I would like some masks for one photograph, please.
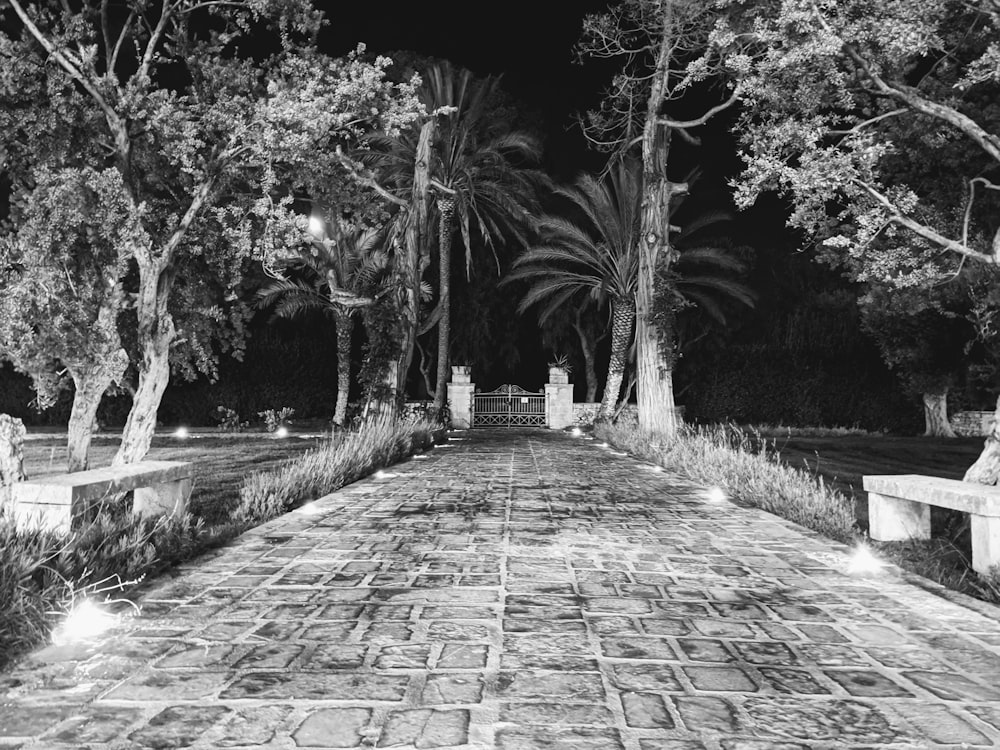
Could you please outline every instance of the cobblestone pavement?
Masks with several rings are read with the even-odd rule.
[[[846,573],[847,550],[761,512],[706,500],[704,490],[592,442],[541,432],[457,433],[449,445],[395,467],[264,526],[152,587],[142,601],[142,615],[91,647],[48,648],[0,680],[0,744],[33,748],[496,748],[504,750],[738,750],[822,748],[992,746],[1000,741],[1000,625],[997,610],[909,584],[893,569],[870,578]]]

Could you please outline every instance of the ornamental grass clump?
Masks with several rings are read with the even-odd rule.
[[[340,435],[325,445],[306,453],[273,472],[254,473],[246,479],[241,490],[239,503],[233,514],[237,518],[254,518],[260,523],[332,492],[355,480],[391,464],[416,451],[431,446],[436,425],[428,420],[402,421],[387,417],[380,417],[361,426],[358,430]]]
[[[639,456],[658,463],[667,469],[700,484],[719,487],[738,501],[770,512],[842,542],[850,542],[858,536],[852,502],[839,492],[825,485],[821,477],[815,477],[805,471],[780,464],[758,439],[733,426],[683,427],[675,438],[663,440],[632,425],[602,425],[595,429],[595,436]]]

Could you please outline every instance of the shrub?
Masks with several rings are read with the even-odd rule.
[[[275,432],[280,426],[284,425],[291,424],[291,418],[295,413],[295,408],[283,407],[279,410],[267,409],[258,413],[258,416],[264,421],[267,432]]]
[[[293,459],[273,473],[253,473],[244,482],[238,507],[226,519],[210,525],[193,514],[175,517],[146,518],[124,511],[120,505],[100,507],[93,520],[64,536],[41,531],[18,531],[11,518],[0,511],[0,670],[20,654],[46,640],[54,622],[62,618],[74,600],[106,590],[108,580],[136,582],[178,562],[188,560],[293,507],[322,496],[433,443],[433,425],[425,421],[383,420],[362,425],[357,431],[340,435],[337,441]]]
[[[241,422],[239,414],[233,409],[220,405],[216,409],[216,419],[219,423],[220,429],[226,432],[241,432],[249,426],[249,422]]]
[[[631,426],[599,424],[595,429],[596,436],[665,467],[697,483],[717,486],[739,501],[770,512],[840,541],[850,542],[858,535],[851,501],[805,471],[783,465],[767,453],[762,442],[733,426],[683,428],[676,438],[665,440]]]

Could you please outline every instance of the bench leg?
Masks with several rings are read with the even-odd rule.
[[[148,516],[180,514],[186,512],[192,486],[192,478],[188,478],[147,487],[134,489],[133,513]]]
[[[912,539],[929,539],[931,530],[929,505],[895,497],[869,493],[868,497],[869,515],[869,534],[872,539],[880,541],[890,541]]]
[[[972,566],[975,571],[984,575],[988,573],[990,567],[994,565],[1000,565],[1000,517],[989,517],[972,514],[971,519],[972,553]]]

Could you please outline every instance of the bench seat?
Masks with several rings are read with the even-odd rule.
[[[94,504],[114,495],[130,491],[134,491],[133,512],[145,515],[185,513],[192,486],[193,466],[190,462],[144,461],[134,463],[36,479],[15,483],[11,488],[15,521],[19,528],[43,528],[68,533],[72,526],[73,520],[83,514]]]
[[[972,544],[972,568],[985,575],[991,566],[1000,564],[1000,487],[920,475],[876,475],[863,477],[863,487],[868,493],[870,535],[872,539],[883,541],[930,538],[931,528],[930,507],[934,506],[969,513],[971,520]]]

